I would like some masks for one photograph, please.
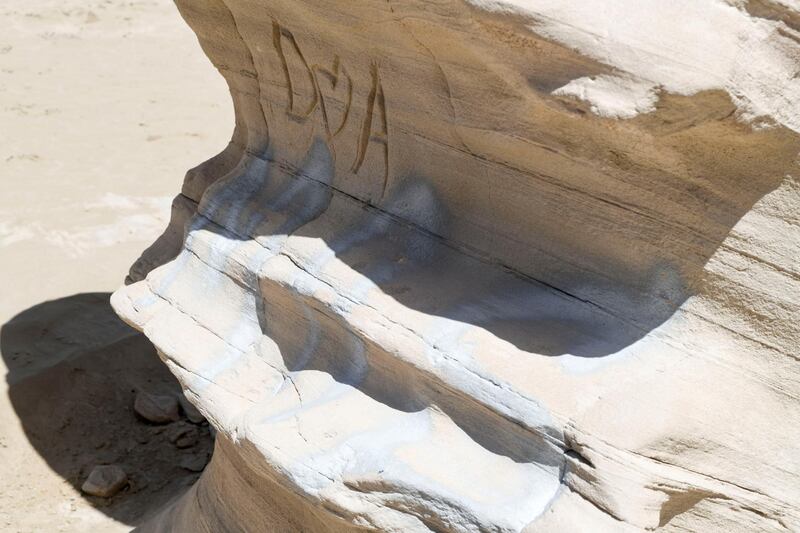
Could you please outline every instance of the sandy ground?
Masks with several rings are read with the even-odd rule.
[[[126,531],[190,484],[198,474],[181,466],[208,454],[210,437],[204,429],[196,446],[180,451],[169,441],[172,428],[146,425],[132,411],[132,397],[137,390],[176,391],[177,384],[161,366],[147,341],[120,323],[107,305],[107,295],[121,283],[131,262],[165,227],[171,195],[178,191],[185,170],[220,150],[226,144],[232,125],[232,113],[224,84],[200,51],[194,37],[169,1],[6,0],[0,4],[0,189],[0,371],[6,376],[0,383],[0,531]],[[109,501],[83,496],[78,487],[94,463],[121,463],[130,474],[130,487]]]

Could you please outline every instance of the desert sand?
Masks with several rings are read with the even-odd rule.
[[[169,441],[166,429],[141,424],[132,413],[132,390],[138,388],[175,391],[178,387],[145,339],[120,322],[108,306],[108,294],[121,284],[130,264],[167,224],[171,198],[187,169],[225,146],[233,123],[226,87],[200,50],[197,41],[169,0],[142,1],[10,0],[0,6],[0,224],[0,322],[2,329],[0,412],[0,530],[12,532],[71,531],[125,531],[165,501],[181,493],[198,475],[180,467],[181,459],[208,452],[208,435],[193,451],[179,450]],[[108,502],[81,494],[79,487],[95,462],[118,462],[130,470],[131,486]]]

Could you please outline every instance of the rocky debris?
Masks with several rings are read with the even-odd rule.
[[[136,396],[134,403],[134,409],[137,415],[149,422],[156,424],[164,424],[176,421],[180,419],[179,404],[178,400],[175,396],[167,395],[151,394],[147,392],[139,392]]]
[[[200,424],[206,421],[205,417],[200,412],[183,394],[179,398],[180,406],[184,414],[189,421],[195,424]]]
[[[128,476],[122,468],[116,465],[99,465],[94,467],[81,488],[83,492],[90,495],[104,498],[108,498],[114,495],[128,484]]]
[[[174,443],[178,448],[182,449],[191,447],[195,445],[198,440],[198,436],[196,431],[192,432],[188,432],[177,439]]]
[[[168,436],[169,441],[174,444],[179,448],[187,448],[193,446],[198,442],[199,436],[198,428],[192,425],[187,424],[184,422],[179,422],[169,429]]]
[[[180,466],[185,469],[191,472],[202,472],[205,468],[208,462],[209,457],[205,454],[198,454],[185,457],[180,461]]]

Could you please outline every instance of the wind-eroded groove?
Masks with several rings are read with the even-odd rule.
[[[764,348],[795,360],[800,360],[800,358],[777,347],[758,339],[752,337],[738,330],[734,330],[706,316],[693,311],[690,309],[684,309],[683,311],[721,329],[755,343]],[[252,236],[241,235],[235,231],[220,225],[215,221],[201,213],[197,212],[195,216],[199,216],[205,220],[210,224],[239,237],[241,239],[254,240]],[[759,380],[763,384],[773,390],[794,399],[799,399],[788,391],[773,384]],[[252,290],[254,289],[240,280],[229,275],[225,271],[220,271],[235,283],[246,290]],[[662,340],[668,345],[680,350],[684,349],[683,345],[673,343],[668,337]],[[201,258],[191,249],[186,249],[199,260],[212,268],[216,268],[206,262]],[[315,182],[321,185],[326,185],[322,183],[302,174],[298,174],[298,176]],[[282,254],[295,264],[299,268],[307,272],[292,258],[284,254]],[[396,324],[411,332],[406,326],[396,323],[387,317],[387,320]],[[377,208],[375,209],[395,219],[393,215]],[[340,193],[356,201],[359,200],[345,193]],[[197,206],[197,202],[187,198],[187,200]],[[734,249],[730,249],[734,254],[739,252]],[[537,280],[533,279],[532,283],[541,283]],[[334,192],[339,190],[331,187]],[[755,379],[751,376],[748,377]]]
[[[563,448],[563,443],[546,433],[540,433],[530,426],[524,425],[521,421],[509,419],[504,413],[496,411],[489,406],[485,405],[471,397],[451,388],[448,384],[441,382],[433,376],[436,384],[466,400],[473,401],[488,408],[491,412],[498,415],[503,419],[516,425],[521,427],[528,432],[541,438],[546,441]],[[230,344],[207,326],[200,322],[188,312],[180,307],[178,303],[168,299],[157,293],[152,293],[157,297],[183,314],[192,320],[195,325],[221,339],[232,349],[243,355],[244,351]],[[187,373],[196,377],[207,383],[218,387],[224,391],[240,398],[252,405],[256,403],[251,399],[244,397],[193,371],[189,369],[173,358],[169,356],[168,361]],[[280,479],[289,484],[295,491],[300,490],[304,496],[320,501],[319,496],[301,489],[300,486],[292,482],[290,476],[280,476]],[[284,383],[288,380],[294,389],[301,407],[303,404],[302,396],[291,375],[284,372],[280,372],[284,375]],[[336,480],[320,470],[311,467],[305,464],[299,464],[298,466],[323,477],[333,483],[337,483]],[[307,443],[311,442],[304,435],[300,426],[299,416],[295,414],[295,424],[298,436]],[[192,254],[209,267],[221,273],[230,279],[237,281],[227,273],[219,270],[200,259],[192,250]],[[271,453],[280,457],[283,452],[279,449],[271,449]],[[357,488],[345,482],[345,486],[352,490],[358,490]],[[487,380],[494,385],[500,387],[497,383],[491,380]],[[269,367],[275,368],[274,366],[265,361]],[[295,264],[292,258],[284,256]],[[486,380],[486,378],[477,374],[480,377]],[[410,513],[411,517],[417,515]],[[319,280],[322,284],[326,282]],[[401,508],[396,510],[402,512]],[[246,288],[246,285],[239,285]],[[298,464],[296,461],[291,464]],[[483,445],[478,445],[485,449]],[[388,321],[395,324],[392,320]],[[329,510],[328,506],[323,505]],[[298,266],[301,270],[306,271]]]
[[[310,272],[305,268],[293,257],[282,250],[272,250],[276,255],[268,257],[265,261],[278,256],[284,257],[300,270],[331,289],[339,296],[356,306],[366,307],[390,324],[401,328],[419,340],[444,359],[457,363],[459,367],[493,387],[511,395],[524,402],[530,404],[532,409],[539,412],[543,408],[534,400],[500,383],[469,368],[454,356],[432,345],[416,331],[403,324],[392,319],[373,306],[363,302],[355,300],[329,283]],[[496,405],[486,404],[462,393],[456,388],[444,381],[438,376],[418,367],[409,361],[403,360],[418,371],[430,377],[434,383],[451,392],[480,404],[507,421],[560,448],[566,448],[563,442],[547,432],[541,432],[518,419],[511,417],[509,407],[501,402]],[[261,297],[259,288],[250,286],[241,280],[237,279],[224,270],[220,269],[201,258],[195,251],[188,247],[183,247],[198,260],[208,267],[220,273],[257,298]],[[201,217],[206,219],[208,223],[236,235],[237,233],[221,226],[201,213],[197,213]],[[175,307],[205,329],[208,329],[175,302]],[[220,336],[212,331],[213,334],[232,348],[243,353],[240,349],[231,345]],[[165,299],[169,304],[173,302],[157,294],[160,298]],[[498,410],[500,406],[506,408]]]
[[[266,161],[276,164],[287,173],[295,177],[304,178],[328,189],[333,193],[349,199],[361,205],[365,210],[374,212],[389,219],[405,228],[415,231],[449,248],[487,265],[494,266],[519,279],[545,287],[562,296],[590,306],[607,316],[612,318],[645,334],[650,333],[650,330],[602,305],[591,300],[585,299],[549,283],[534,277],[505,263],[500,259],[466,243],[439,235],[413,222],[396,215],[332,185],[325,183],[305,174],[298,169],[285,162],[273,159],[268,159]],[[757,339],[753,339],[738,331],[733,330],[697,313],[692,313],[712,324],[717,325],[726,330],[769,348],[794,359],[797,357]],[[682,351],[684,346],[680,343],[673,343],[669,338],[663,338],[665,343]],[[578,265],[563,261],[578,268],[583,268]]]
[[[305,268],[294,258],[283,252],[278,252],[281,256],[286,257],[295,267],[331,289],[338,295],[354,305],[366,307],[392,325],[401,328],[419,340],[443,359],[456,364],[461,369],[465,371],[491,386],[511,395],[524,402],[531,405],[531,409],[535,412],[541,412],[545,410],[535,399],[528,397],[499,381],[475,371],[451,354],[442,350],[431,344],[415,330],[394,320],[373,306],[365,302],[357,301],[348,296],[331,284],[310,272]],[[511,408],[500,401],[494,405],[487,404],[466,394],[446,381],[442,380],[440,376],[419,367],[409,360],[401,359],[407,364],[411,366],[418,372],[433,380],[431,382],[457,396],[483,406],[507,421],[542,439],[562,449],[566,446],[563,441],[546,432],[541,431],[510,415]],[[499,406],[506,409],[497,409]]]
[[[716,478],[712,476],[670,463],[669,462],[645,455],[638,452],[617,447],[593,435],[585,434],[598,440],[611,449],[616,450],[624,454],[629,453],[645,460],[663,464],[668,467],[675,468],[701,477],[710,480],[745,491],[752,494],[773,500],[782,504],[786,503],[782,501],[753,489],[748,488],[726,480]],[[319,281],[329,286],[335,290],[336,294],[341,296],[356,305],[363,305],[372,310],[380,316],[386,319],[390,323],[402,327],[410,333],[419,336],[415,331],[390,319],[373,307],[363,303],[355,301],[337,290],[328,283],[320,279],[309,272],[304,268],[292,257],[281,251],[275,255],[282,255],[292,262],[296,267]],[[521,427],[542,439],[558,446],[564,450],[567,446],[564,442],[556,440],[550,435],[546,433],[540,432],[518,420],[510,419],[504,412],[496,410],[490,406],[486,406],[493,412],[512,423]],[[189,250],[192,254],[205,264],[234,281],[242,287],[252,291],[251,287],[234,278],[229,274],[205,262],[192,250]],[[502,389],[505,392],[513,392],[519,396],[519,393],[504,387],[500,384],[486,377],[479,374],[474,374],[481,378],[494,387]],[[434,374],[434,379],[437,384],[450,391],[458,394],[458,390],[455,390],[447,384],[440,381]],[[205,329],[209,329],[198,322],[194,318],[189,315],[193,320],[197,324]],[[602,453],[588,445],[583,445],[584,448],[594,449],[598,453]],[[446,353],[440,352],[446,359],[451,359]],[[210,224],[219,226],[214,221],[209,220]],[[178,305],[178,309],[183,313],[188,314],[183,310]],[[528,400],[528,399],[520,395],[521,399]],[[470,396],[471,401],[477,401]],[[212,331],[215,336],[220,336]],[[561,418],[555,415],[556,419]],[[482,405],[482,402],[476,402]],[[604,512],[608,512],[607,511],[600,509]],[[166,302],[175,305],[168,301]],[[466,370],[471,370],[465,367]],[[299,391],[297,391],[298,395],[299,398]],[[565,420],[568,424],[570,422]],[[458,396],[464,396],[460,394]],[[248,399],[248,401],[253,401]]]
[[[268,158],[247,152],[251,155],[269,163],[274,163],[291,176],[307,179],[328,189],[333,193],[354,201],[367,211],[371,211],[387,218],[407,229],[411,229],[436,242],[482,263],[496,267],[520,279],[543,286],[571,300],[578,301],[591,306],[611,317],[624,322],[638,330],[646,332],[644,328],[616,314],[606,307],[587,299],[582,298],[556,286],[536,278],[505,263],[500,259],[464,242],[437,234],[418,224],[401,217],[330,184],[318,180],[304,173],[287,162]]]
[[[416,232],[436,242],[482,263],[498,268],[519,279],[542,286],[568,299],[583,303],[616,320],[645,334],[649,333],[649,329],[645,328],[605,307],[590,300],[582,298],[556,286],[543,281],[506,264],[502,260],[468,244],[457,240],[444,237],[427,229],[420,225],[396,215],[384,209],[332,185],[321,181],[304,173],[287,162],[266,157],[246,150],[248,155],[268,163],[275,164],[286,173],[296,179],[305,179],[329,190],[332,194],[336,194],[359,205],[364,209],[385,217],[405,228]],[[216,226],[226,230],[244,240],[252,240],[254,236],[250,235],[242,235],[232,229],[220,225],[201,213],[197,214]],[[683,344],[674,342],[668,338],[663,338],[664,343],[683,351]],[[784,354],[785,352],[756,339],[751,339],[755,342]],[[750,338],[741,333],[719,325],[725,329],[743,337]],[[711,324],[718,324],[698,314]]]

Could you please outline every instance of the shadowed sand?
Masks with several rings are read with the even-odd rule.
[[[121,522],[133,525],[140,523],[172,498],[181,494],[200,474],[180,465],[189,463],[202,464],[211,456],[212,442],[207,425],[201,426],[198,444],[181,450],[170,441],[170,436],[184,421],[162,426],[148,424],[137,418],[132,407],[137,391],[177,395],[182,393],[178,383],[160,360],[149,341],[120,321],[108,305],[109,293],[86,293],[42,303],[19,314],[0,328],[0,347],[7,369],[8,395],[29,441],[49,466],[78,490],[95,464],[117,464],[128,474],[129,486],[110,499],[83,496],[90,505]]]

